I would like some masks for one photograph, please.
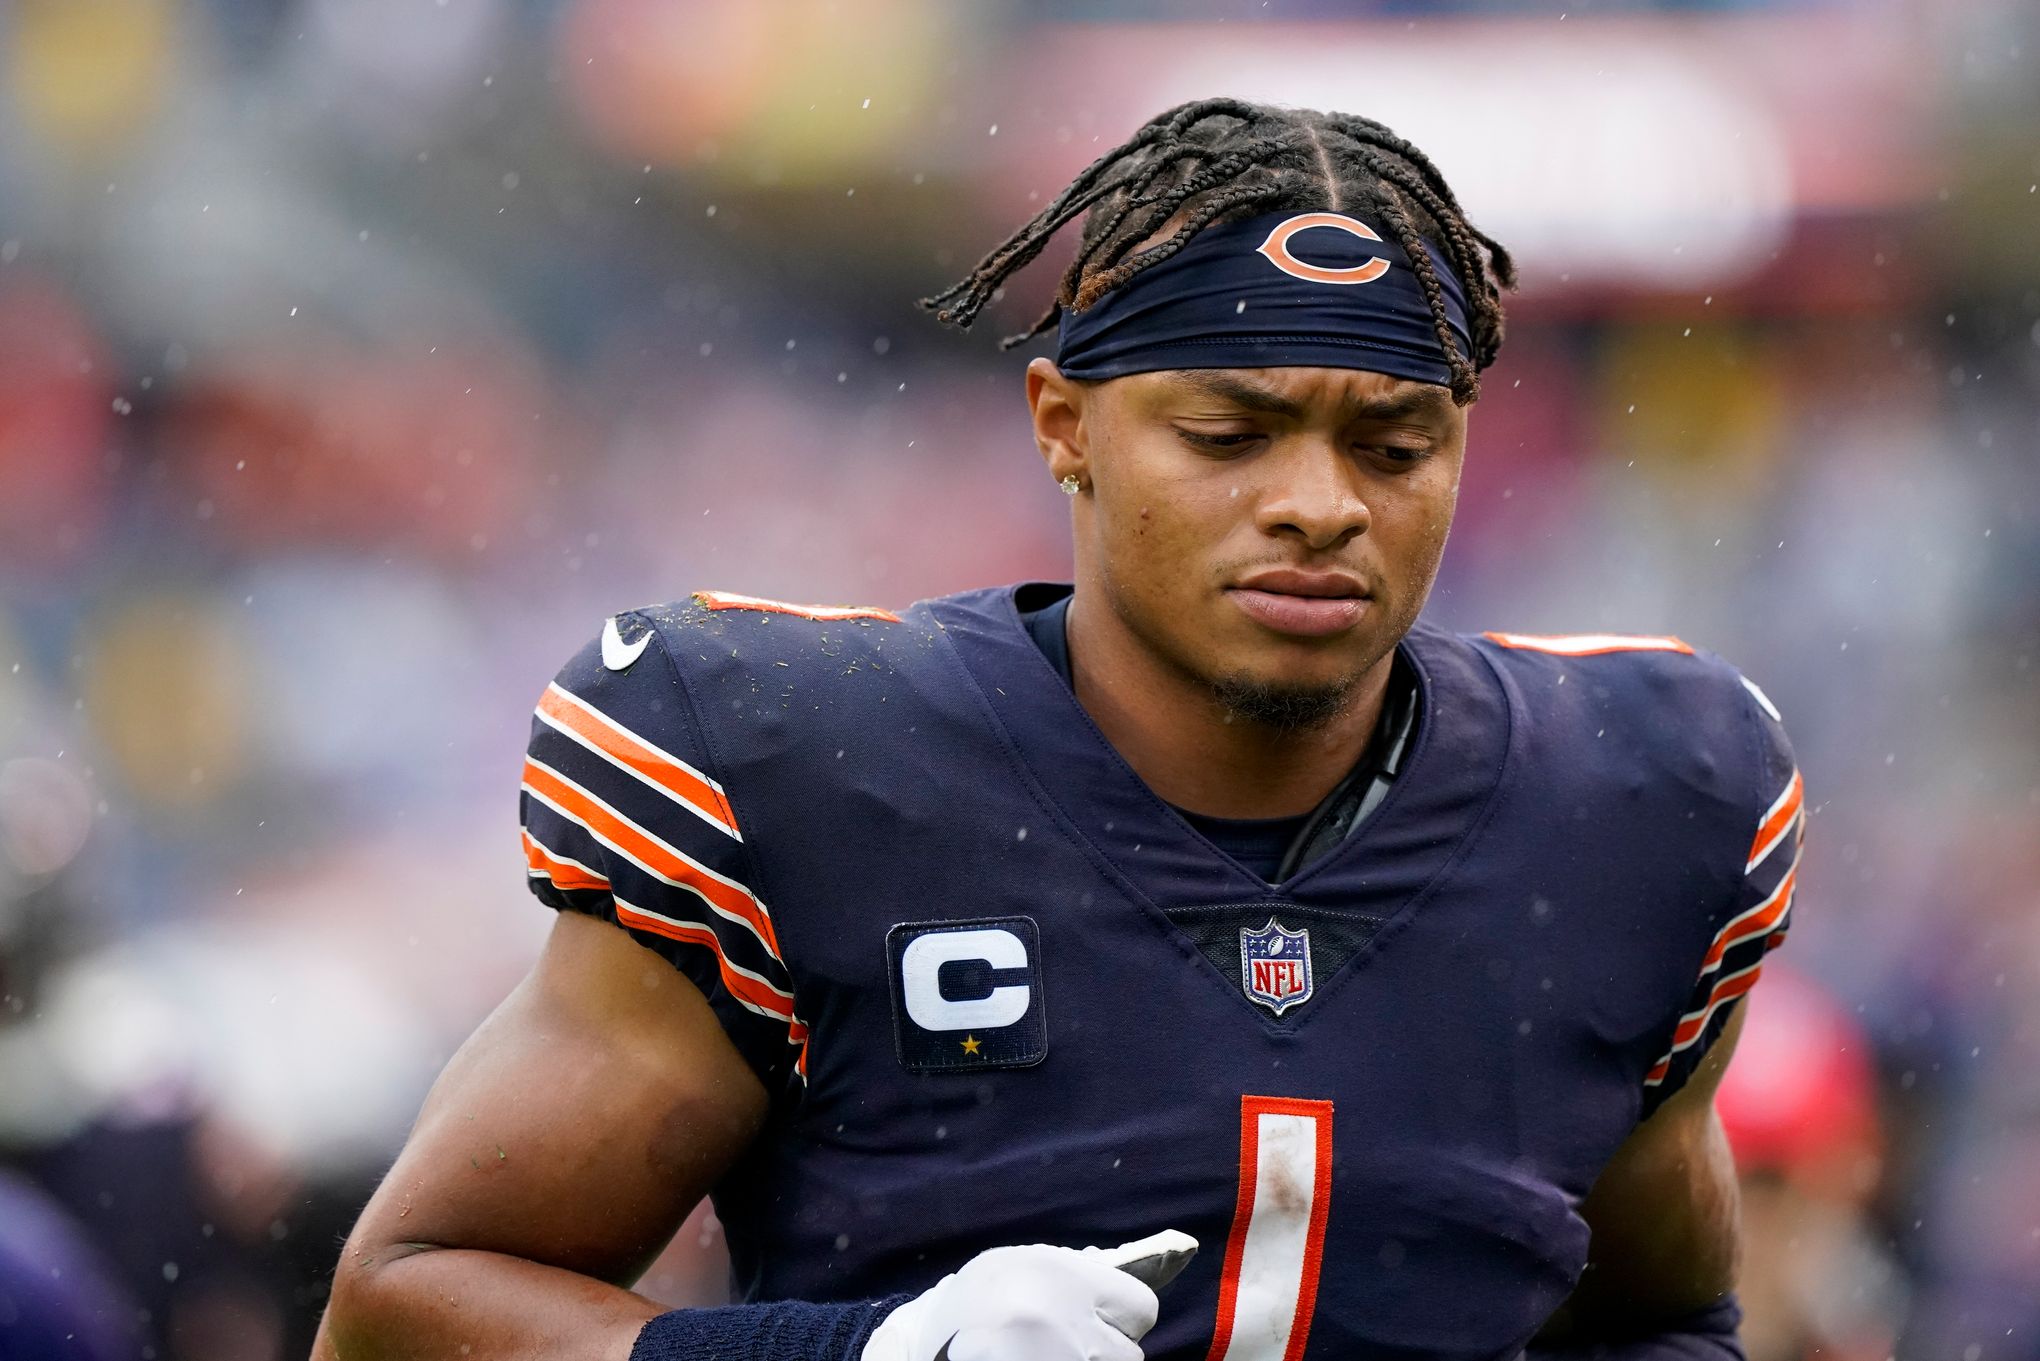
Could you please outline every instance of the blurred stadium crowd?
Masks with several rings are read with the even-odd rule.
[[[1678,632],[1742,664],[1785,711],[1817,806],[1795,940],[1762,988],[1725,1103],[1748,1181],[1750,1347],[1757,1358],[2040,1358],[2040,15],[2018,0],[1546,5],[1278,0],[773,0],[11,0],[0,29],[0,1315],[25,1315],[24,1271],[98,1320],[88,1355],[258,1361],[305,1354],[336,1245],[444,1058],[526,966],[549,919],[521,890],[514,793],[529,707],[557,665],[614,610],[703,588],[873,604],[1063,570],[1066,511],[1029,447],[1016,358],[939,331],[912,308],[1142,117],[1175,100],[1219,92],[1371,114],[1431,149],[1479,222],[1519,249],[1527,280],[1473,424],[1459,528],[1432,614],[1464,628]],[[715,1224],[698,1216],[646,1287],[677,1302],[716,1298]],[[1024,323],[1053,285],[1048,263],[997,320]]]

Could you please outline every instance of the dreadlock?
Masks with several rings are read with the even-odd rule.
[[[1034,260],[1065,225],[1083,215],[1079,250],[1048,309],[1029,329],[1002,342],[1009,349],[1053,328],[1064,311],[1081,311],[1143,270],[1171,257],[1205,227],[1261,212],[1373,210],[1395,233],[1424,292],[1451,374],[1451,392],[1458,405],[1470,404],[1479,393],[1479,373],[1496,359],[1503,336],[1502,290],[1516,285],[1514,261],[1504,247],[1468,222],[1449,185],[1427,155],[1380,123],[1354,115],[1272,107],[1228,97],[1182,104],[1157,116],[1085,169],[1037,215],[984,257],[968,276],[920,303],[943,321],[967,329],[1008,278]],[[1448,323],[1444,291],[1422,242],[1432,240],[1467,287],[1472,354],[1462,353]]]

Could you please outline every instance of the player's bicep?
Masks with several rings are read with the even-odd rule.
[[[364,1214],[348,1251],[366,1256],[414,1250],[413,1245],[475,1249],[507,1254],[621,1283],[635,1278],[692,1207],[753,1139],[768,1106],[766,1094],[697,988],[619,929],[584,916],[562,914],[535,969],[459,1051],[436,1084],[398,1161]]]
[[[1587,1268],[1577,1289],[1554,1321],[1553,1333],[1594,1336],[1629,1331],[1686,1317],[1710,1305],[1735,1287],[1740,1247],[1738,1183],[1725,1133],[1714,1107],[1714,1096],[1731,1057],[1742,1025],[1742,1007],[1731,1007],[1716,1039],[1683,1086],[1632,1132],[1597,1180],[1579,1211],[1591,1229]]]

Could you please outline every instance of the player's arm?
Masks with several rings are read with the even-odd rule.
[[[1740,1358],[1740,1310],[1733,1295],[1740,1252],[1739,1194],[1733,1160],[1713,1101],[1743,1023],[1739,999],[1757,983],[1765,958],[1789,933],[1805,826],[1805,788],[1777,711],[1762,691],[1736,673],[1734,691],[1753,736],[1745,821],[1722,848],[1738,887],[1718,916],[1667,1048],[1645,1077],[1645,1117],[1605,1168],[1580,1210],[1591,1230],[1587,1267],[1580,1283],[1531,1350],[1537,1361],[1590,1356],[1607,1361],[1684,1357]]]
[[[1532,1361],[1577,1357],[1728,1357],[1741,1355],[1734,1333],[1739,1317],[1732,1300],[1741,1249],[1737,1176],[1713,1098],[1739,1035],[1743,1014],[1738,1006],[1688,1081],[1630,1135],[1599,1178],[1580,1211],[1592,1230],[1587,1267],[1578,1286],[1529,1350]]]
[[[382,1358],[534,1357],[621,1361],[659,1306],[626,1288],[660,1250],[684,1217],[755,1136],[768,1105],[761,1083],[730,1042],[701,993],[681,974],[613,925],[563,912],[534,970],[458,1052],[431,1092],[409,1140],[344,1248],[316,1356],[321,1361],[378,1361]]]

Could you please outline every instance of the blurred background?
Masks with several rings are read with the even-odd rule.
[[[2022,0],[1350,3],[1317,0],[13,0],[0,9],[0,1331],[62,1339],[27,1354],[263,1361],[305,1354],[339,1242],[444,1058],[526,967],[551,919],[523,890],[514,796],[530,707],[555,668],[615,610],[702,589],[874,604],[1065,570],[1067,511],[1030,446],[1017,359],[992,343],[1040,309],[1058,266],[1045,260],[976,336],[945,334],[912,307],[1156,109],[1214,93],[1368,113],[1420,142],[1525,268],[1504,353],[1475,412],[1459,524],[1432,616],[1464,628],[1681,633],[1740,663],[1785,711],[1816,804],[1798,929],[1761,989],[1724,1104],[1748,1182],[1750,1347],[1757,1358],[2040,1358],[2040,7]],[[677,1304],[718,1297],[718,1226],[697,1216],[646,1287]]]

